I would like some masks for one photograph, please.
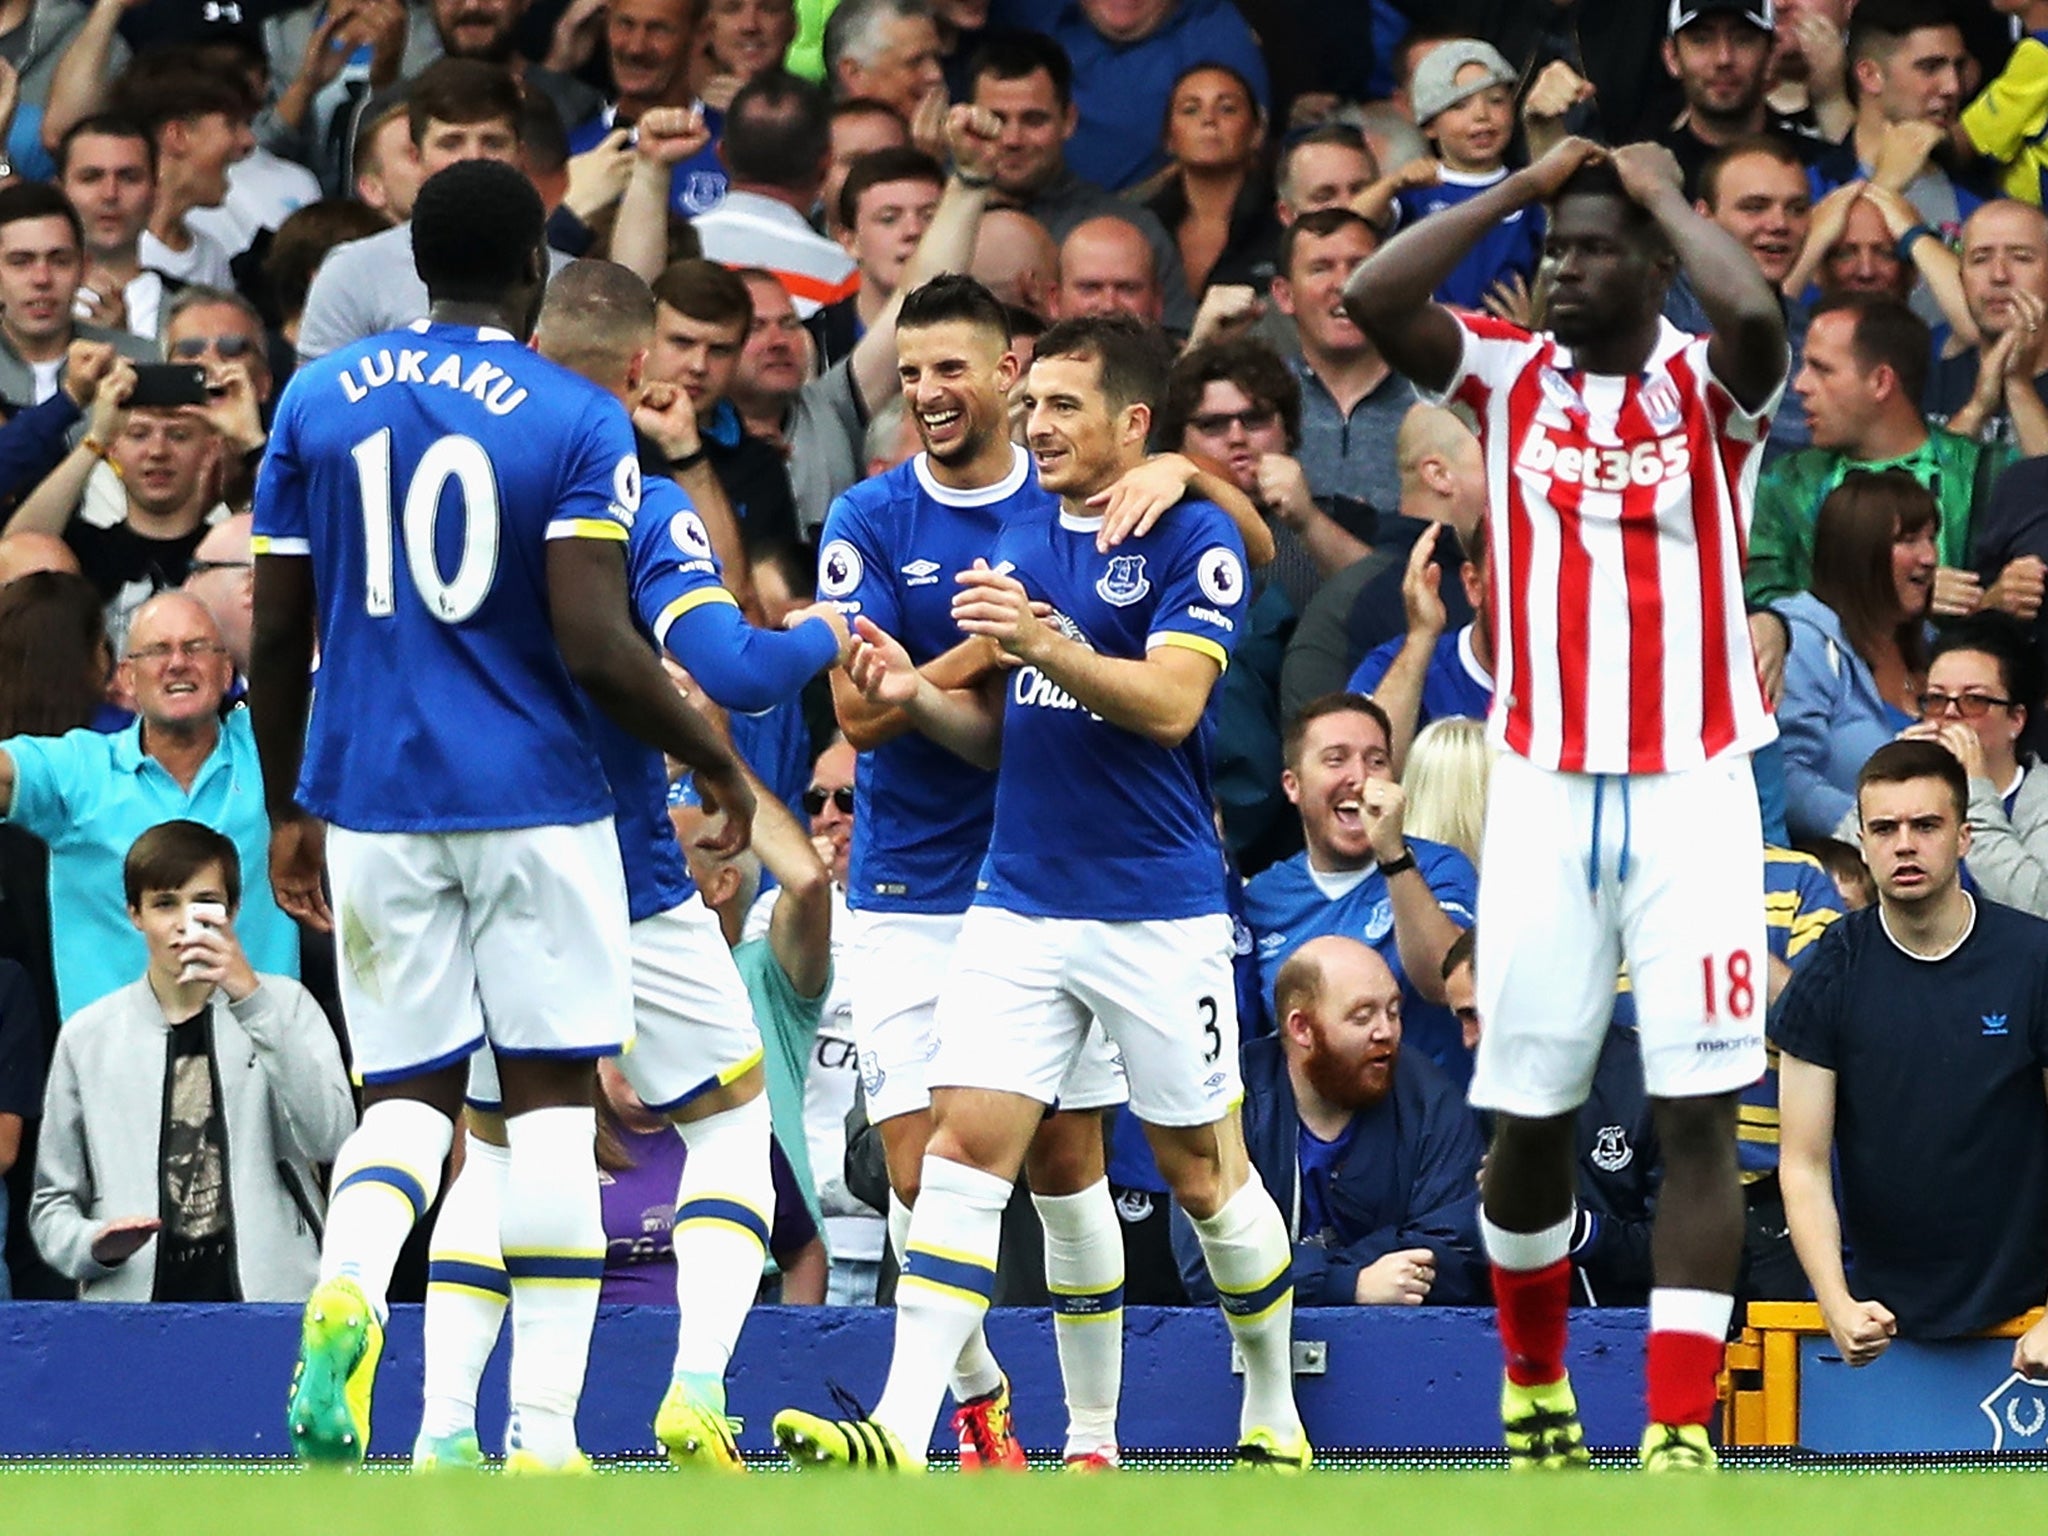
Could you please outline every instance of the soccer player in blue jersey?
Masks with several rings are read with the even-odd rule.
[[[904,401],[925,448],[913,460],[842,494],[828,515],[820,557],[820,594],[889,631],[940,686],[965,686],[993,670],[1000,648],[985,639],[963,639],[950,611],[956,576],[990,553],[1004,525],[1057,504],[1008,435],[1007,396],[1018,372],[1004,309],[989,291],[972,279],[950,275],[910,291],[898,319],[898,361]],[[843,670],[834,674],[835,706],[849,742],[862,750],[847,895],[854,922],[846,971],[868,1112],[882,1136],[891,1177],[890,1231],[900,1257],[931,1125],[925,1070],[936,1049],[933,1014],[988,840],[995,776],[919,733],[904,713],[868,702]],[[1121,1308],[1122,1236],[1106,1183],[1100,1111],[1125,1099],[1122,1073],[1098,1029],[1061,1086],[1058,1106],[1035,1135],[1025,1168],[1047,1236],[1046,1260],[1070,1416],[1064,1454],[1073,1465],[1115,1464],[1121,1330],[1101,1326]],[[951,1376],[963,1465],[1023,1465],[1023,1449],[1010,1433],[1007,1384],[978,1327]],[[1149,506],[1178,501],[1184,494],[1236,496],[1232,488],[1176,454],[1146,463],[1120,483]],[[1245,502],[1246,536],[1262,541],[1252,563],[1270,557],[1270,537]]]
[[[792,1409],[777,1416],[776,1437],[796,1462],[920,1469],[948,1374],[989,1304],[1001,1213],[1029,1144],[1096,1019],[1118,1047],[1162,1173],[1195,1223],[1248,1367],[1240,1456],[1254,1463],[1301,1469],[1311,1457],[1292,1398],[1289,1338],[1292,1304],[1287,1228],[1266,1190],[1251,1177],[1233,1107],[1239,1094],[1226,874],[1210,801],[1211,697],[1248,604],[1241,536],[1221,509],[1197,502],[1107,551],[1094,499],[1141,459],[1168,362],[1159,334],[1123,318],[1059,324],[1039,339],[1027,389],[1028,437],[1041,485],[1060,499],[1006,521],[988,557],[958,577],[952,616],[963,633],[993,641],[1013,663],[974,686],[948,690],[917,672],[906,649],[864,613],[849,673],[861,690],[958,755],[998,769],[991,838],[938,1007],[936,1054],[926,1069],[933,1118],[899,1284],[896,1347],[888,1385],[870,1417],[834,1422]],[[944,412],[920,414],[926,426],[945,426]]]
[[[340,350],[299,371],[285,394],[258,487],[252,699],[272,829],[273,887],[287,912],[339,928],[339,983],[367,1108],[336,1163],[318,1286],[307,1304],[288,1423],[293,1447],[306,1460],[348,1464],[364,1456],[388,1278],[403,1240],[433,1199],[462,1099],[468,1058],[487,1038],[500,1059],[509,1146],[502,1244],[515,1313],[509,1469],[546,1471],[581,1465],[574,1428],[604,1252],[593,1149],[593,1059],[621,1048],[631,1031],[626,888],[586,700],[693,769],[728,815],[725,840],[744,842],[753,798],[733,755],[679,698],[630,618],[623,553],[641,490],[633,433],[617,401],[524,347],[545,276],[542,204],[522,174],[489,161],[441,171],[421,189],[412,230],[416,264],[434,302],[427,322]],[[316,620],[322,672],[307,726]],[[321,893],[323,847],[334,911]]]
[[[654,1421],[656,1436],[678,1465],[741,1466],[725,1406],[724,1374],[759,1281],[774,1210],[761,1041],[745,988],[715,917],[700,899],[669,821],[666,769],[660,753],[592,711],[598,755],[614,794],[614,821],[629,894],[635,1044],[617,1063],[642,1101],[674,1122],[689,1151],[674,1205],[678,1339],[671,1384]],[[535,330],[536,350],[637,409],[634,418],[661,451],[649,464],[627,550],[634,613],[650,636],[687,666],[712,700],[730,709],[762,710],[793,696],[812,675],[839,659],[846,631],[836,609],[817,609],[786,633],[754,629],[723,584],[705,526],[680,486],[661,472],[667,440],[693,421],[694,406],[673,386],[640,387],[655,324],[655,297],[640,277],[613,262],[579,261],[551,280]],[[480,1458],[474,1424],[477,1385],[498,1335],[509,1292],[499,1241],[507,1167],[499,1078],[491,1051],[479,1051],[470,1062],[468,1156],[437,1217],[431,1250],[425,1332],[426,1405],[413,1463],[418,1467],[475,1465]]]

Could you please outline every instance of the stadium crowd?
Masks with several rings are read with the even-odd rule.
[[[898,364],[902,298],[939,274],[971,273],[1004,304],[1020,358],[1053,321],[1123,313],[1167,332],[1177,350],[1150,444],[1247,501],[1269,537],[1215,707],[1215,810],[1234,866],[1244,1120],[1253,1163],[1288,1218],[1302,1305],[1475,1305],[1489,1299],[1476,1189],[1486,1130],[1463,1096],[1483,1028],[1471,985],[1499,591],[1544,578],[1489,546],[1486,465],[1471,423],[1394,371],[1345,306],[1346,280],[1392,233],[1477,196],[1569,134],[1668,147],[1698,208],[1743,245],[1781,303],[1794,354],[1757,483],[1745,587],[1751,637],[1781,738],[1753,760],[1763,828],[1772,1067],[1741,1105],[1745,1298],[1819,1298],[1840,1343],[1866,1359],[1894,1332],[1945,1337],[1998,1322],[2048,1296],[2048,997],[2030,983],[2048,951],[2048,612],[2048,0],[1174,0],[0,0],[0,1216],[0,1296],[300,1300],[311,1289],[326,1170],[352,1123],[333,937],[294,924],[271,896],[263,790],[245,708],[252,604],[251,502],[276,407],[296,366],[426,316],[407,217],[426,178],[478,158],[519,168],[543,199],[554,268],[602,256],[643,277],[658,301],[638,423],[699,514],[738,610],[769,631],[852,589],[835,526],[848,491],[917,453],[926,423]],[[850,868],[874,723],[824,657],[804,690],[724,723],[766,793],[752,851],[713,856],[692,841],[704,813],[679,778],[672,803],[694,876],[738,961],[766,1047],[778,1198],[764,1298],[855,1306],[891,1297],[890,1194],[911,1179],[845,996]],[[1642,1306],[1660,1175],[1625,978],[1576,1139],[1575,1302]],[[666,1299],[679,1139],[614,1071],[601,1077],[608,1300]],[[1212,1301],[1203,1253],[1128,1112],[1084,1116],[1106,1147],[1133,1304]],[[1530,206],[1489,233],[1436,293],[1442,303],[1540,328],[1547,298],[1544,211]],[[1046,1305],[1029,1193],[1018,1187],[998,1300]],[[1953,1025],[1987,1043],[1977,1067],[1926,1040]],[[1683,279],[1664,311],[1684,331],[1709,325]],[[426,1225],[392,1294],[424,1294]],[[679,673],[694,703],[722,690]]]

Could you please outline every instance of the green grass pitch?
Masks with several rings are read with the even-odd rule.
[[[2022,1471],[1802,1472],[1741,1470],[1712,1477],[1656,1480],[1624,1471],[1529,1477],[1499,1471],[1367,1470],[1322,1472],[1300,1480],[1206,1472],[1128,1472],[1122,1475],[891,1479],[861,1475],[761,1473],[743,1479],[613,1470],[587,1478],[512,1481],[493,1476],[72,1468],[44,1465],[0,1475],[0,1527],[8,1531],[114,1536],[281,1532],[301,1536],[567,1536],[641,1531],[719,1536],[917,1536],[980,1532],[1066,1536],[1325,1536],[1488,1533],[1516,1536],[1727,1536],[1930,1533],[2029,1528],[2038,1523],[2044,1491],[2042,1473]]]

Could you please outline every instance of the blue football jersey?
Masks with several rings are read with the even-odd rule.
[[[1473,626],[1468,625],[1440,636],[1424,677],[1415,728],[1418,732],[1438,719],[1463,717],[1485,722],[1491,706],[1492,682],[1481,669],[1472,648]],[[1405,643],[1405,636],[1397,636],[1367,654],[1346,684],[1350,692],[1372,695],[1382,682]]]
[[[1033,666],[1006,672],[1003,741],[989,851],[975,901],[1028,915],[1119,921],[1175,919],[1226,912],[1225,865],[1215,824],[1211,784],[1216,692],[1195,729],[1179,745],[1166,749],[1089,711]],[[1005,525],[990,563],[1008,570],[1053,611],[1049,622],[1101,655],[1140,660],[1156,645],[1186,646],[1225,666],[1247,611],[1249,586],[1241,537],[1226,515],[1212,503],[1189,499],[1148,533],[1104,554],[1095,548],[1100,519],[1073,518],[1054,505]]]
[[[1246,916],[1255,936],[1264,1003],[1270,1014],[1278,971],[1295,949],[1312,938],[1333,934],[1355,938],[1379,951],[1402,990],[1404,1044],[1432,1060],[1461,1088],[1471,1077],[1471,1056],[1463,1046],[1460,1025],[1447,1007],[1425,1002],[1403,968],[1397,945],[1392,904],[1385,877],[1376,868],[1324,875],[1310,869],[1306,852],[1266,869],[1245,885]],[[1454,847],[1412,837],[1407,841],[1420,873],[1446,916],[1463,928],[1472,926],[1476,901],[1476,873],[1470,861]]]
[[[1478,312],[1496,283],[1513,275],[1532,285],[1546,235],[1545,215],[1539,206],[1531,205],[1512,212],[1485,232],[1433,295],[1441,303]],[[1480,174],[1461,173],[1441,166],[1438,182],[1398,193],[1395,200],[1403,230],[1431,214],[1455,207],[1482,194],[1507,176],[1506,170]]]
[[[346,347],[298,370],[282,397],[256,492],[255,549],[312,558],[322,661],[297,799],[310,813],[353,830],[375,832],[481,830],[592,822],[613,809],[581,698],[557,649],[549,617],[544,549],[556,537],[627,540],[641,492],[635,441],[624,411],[612,397],[496,330],[423,323]]]
[[[991,555],[1000,531],[1007,523],[1056,509],[1058,500],[1039,488],[1029,456],[1018,448],[1009,474],[998,484],[975,491],[954,491],[933,479],[922,454],[847,491],[834,501],[825,522],[820,552],[819,593],[851,616],[862,614],[898,639],[920,667],[965,640],[951,616],[957,574]],[[860,756],[855,788],[856,806],[849,858],[848,904],[860,909],[932,913],[962,912],[973,899],[976,875],[987,851],[995,797],[995,777],[917,732],[907,732]]]

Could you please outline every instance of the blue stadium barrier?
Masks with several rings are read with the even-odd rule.
[[[276,1305],[214,1306],[23,1303],[0,1306],[0,1456],[281,1456],[287,1379],[296,1343],[297,1308]],[[1296,1356],[1320,1356],[1321,1373],[1297,1376],[1301,1403],[1313,1440],[1322,1449],[1492,1448],[1496,1444],[1500,1358],[1490,1310],[1309,1309],[1296,1315]],[[871,1402],[883,1384],[894,1314],[873,1309],[759,1308],[748,1320],[732,1378],[730,1410],[746,1419],[742,1448],[769,1451],[771,1415],[789,1404],[830,1412],[829,1378]],[[1235,1442],[1238,1396],[1225,1324],[1213,1310],[1133,1309],[1127,1316],[1122,1438],[1130,1449],[1221,1451]],[[600,1317],[580,1421],[583,1445],[595,1455],[651,1450],[650,1420],[668,1379],[674,1343],[674,1312],[657,1308],[607,1308]],[[1570,1360],[1590,1442],[1631,1448],[1641,1431],[1644,1312],[1575,1313]],[[1020,1435],[1034,1448],[1057,1449],[1065,1420],[1049,1316],[1021,1309],[991,1313],[989,1338],[1012,1378]],[[406,1306],[394,1312],[382,1368],[372,1453],[401,1457],[409,1452],[419,1413],[420,1309]],[[502,1446],[505,1352],[502,1341],[481,1392],[481,1430],[488,1449]]]

